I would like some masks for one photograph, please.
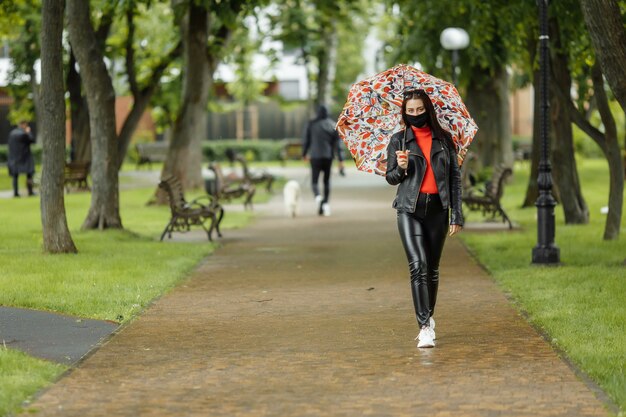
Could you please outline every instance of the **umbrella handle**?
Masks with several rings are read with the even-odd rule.
[[[403,140],[401,145],[401,149],[404,153],[406,146],[406,142],[407,130],[405,127]]]

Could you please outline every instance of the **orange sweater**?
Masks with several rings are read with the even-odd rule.
[[[431,194],[437,194],[438,191],[436,182],[430,159],[432,144],[432,135],[430,127],[426,126],[421,128],[411,126],[418,145],[422,151],[426,159],[427,167],[421,187],[420,192]]]

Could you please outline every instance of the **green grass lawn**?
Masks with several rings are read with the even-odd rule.
[[[602,241],[606,215],[600,214],[600,207],[608,205],[608,169],[605,162],[600,160],[578,160],[583,193],[590,210],[590,223],[586,225],[565,225],[561,206],[556,207],[556,243],[560,250],[562,266],[554,267],[531,265],[531,252],[537,241],[536,208],[520,209],[524,197],[529,171],[528,164],[517,166],[512,184],[507,185],[503,199],[503,205],[510,217],[521,226],[522,231],[486,233],[462,233],[462,238],[481,263],[485,266],[505,291],[510,294],[520,308],[528,314],[532,323],[543,330],[557,347],[603,388],[622,410],[626,410],[626,267],[623,262],[626,258],[626,228],[622,227],[620,241]],[[469,213],[468,221],[479,221],[481,217],[478,213]]]
[[[5,416],[12,412],[19,410],[20,405],[24,400],[55,379],[56,379],[67,367],[42,360],[30,357],[24,353],[0,347],[0,415]]]
[[[192,242],[158,242],[159,237],[169,218],[169,207],[145,206],[155,188],[126,190],[120,193],[121,216],[125,231],[79,231],[90,203],[90,193],[71,193],[65,197],[69,228],[80,253],[68,255],[47,255],[42,252],[42,239],[38,198],[0,199],[0,263],[2,270],[0,277],[0,305],[52,311],[89,318],[124,322],[136,315],[154,299],[166,292],[187,275],[203,258],[212,253],[217,245],[204,239]],[[15,412],[24,399],[55,379],[66,367],[32,358],[27,355],[7,349],[0,344],[0,415]],[[226,211],[222,224],[225,234],[230,229],[245,226],[252,218],[253,212]],[[267,200],[268,196],[260,192],[255,202]]]

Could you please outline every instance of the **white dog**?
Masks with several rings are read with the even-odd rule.
[[[289,180],[285,185],[283,189],[283,193],[285,209],[287,214],[293,218],[295,218],[299,211],[300,200],[301,194],[301,189],[300,185],[297,181],[293,180]]]

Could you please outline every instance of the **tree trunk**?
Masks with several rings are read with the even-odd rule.
[[[149,90],[152,90],[144,94],[134,97],[133,105],[123,124],[117,139],[117,152],[118,156],[117,167],[118,171],[121,169],[133,135],[139,123],[144,112],[148,106],[156,86],[155,86]]]
[[[35,70],[33,66],[29,74],[30,81],[32,94],[32,99],[35,116],[35,120],[38,122],[41,120],[41,107],[40,90],[41,86],[37,83],[37,79]],[[42,143],[42,139],[41,132],[39,128],[39,124],[37,122],[36,138],[36,143]]]
[[[186,189],[201,187],[203,183],[201,173],[202,151],[201,146],[202,140],[206,138],[207,106],[208,95],[214,69],[211,64],[207,52],[208,22],[208,9],[191,1],[188,12],[180,21],[180,26],[183,39],[183,53],[184,61],[182,105],[174,126],[168,154],[161,175],[161,179],[173,175],[180,179]],[[166,196],[157,188],[156,197],[157,203],[162,204],[166,203]]]
[[[592,78],[594,89],[594,95],[605,131],[604,135],[605,141],[605,155],[608,161],[610,177],[609,198],[609,211],[605,225],[604,240],[613,240],[618,238],[620,232],[624,191],[624,172],[621,152],[618,141],[616,124],[611,112],[608,98],[604,89],[604,82],[600,65],[596,62],[592,69]]]
[[[83,224],[83,229],[123,228],[119,212],[119,189],[117,163],[117,142],[115,116],[115,94],[111,79],[106,68],[90,18],[89,2],[81,0],[68,0],[68,27],[70,42],[74,51],[81,70],[81,74],[88,103],[91,134],[92,152],[92,162],[91,173],[93,181],[91,205],[87,216]]]
[[[561,44],[558,25],[555,20],[551,20],[550,25],[553,42],[551,53],[550,111],[550,119],[551,125],[550,136],[552,171],[555,185],[557,189],[558,200],[562,205],[566,224],[587,224],[589,220],[589,211],[582,194],[576,164],[571,121],[566,108],[561,101],[557,90],[570,91],[572,82],[568,66],[568,58]]]
[[[324,31],[323,38],[324,47],[320,49],[320,53],[318,57],[319,66],[317,90],[318,94],[316,101],[316,108],[323,104],[329,107],[332,105],[332,91],[335,78],[337,61],[338,38],[337,23],[336,18],[332,18],[329,27]]]
[[[597,62],[592,68],[592,79],[596,103],[605,129],[604,133],[590,124],[578,110],[569,97],[569,91],[558,91],[566,106],[571,120],[595,142],[601,149],[608,161],[610,178],[609,197],[609,211],[605,227],[604,240],[618,239],[620,229],[622,210],[624,186],[623,164],[617,136],[616,125],[610,110],[606,93],[604,89],[604,81],[599,63]]]
[[[626,33],[618,0],[580,0],[581,7],[586,25],[595,51],[603,72],[614,94],[624,111],[626,111],[626,65]]]
[[[533,133],[532,140],[531,169],[528,184],[524,201],[521,207],[534,207],[539,195],[538,185],[539,165],[541,157],[541,141],[540,124],[541,104],[541,97],[539,93],[540,89],[540,78],[539,69],[533,71],[533,87],[534,91],[533,108]]]
[[[42,5],[41,49],[41,70],[46,76],[42,78],[40,102],[44,105],[40,106],[40,129],[43,145],[43,159],[41,197],[41,211],[44,251],[50,253],[76,253],[77,249],[73,241],[67,224],[64,201],[65,128],[65,110],[63,72],[62,34],[63,30],[63,12],[65,0],[43,0]]]
[[[479,128],[475,141],[475,151],[480,161],[483,166],[491,166],[504,165],[511,168],[514,162],[511,134],[510,114],[509,109],[508,76],[505,67],[495,69],[495,74],[490,73],[490,69],[475,67],[471,71],[466,103],[469,111],[475,120]]]
[[[127,77],[133,97],[133,105],[122,126],[118,139],[118,157],[117,166],[120,171],[133,135],[145,110],[148,106],[152,97],[159,85],[161,77],[171,62],[180,55],[182,48],[181,42],[168,54],[164,56],[160,63],[155,66],[151,76],[144,88],[140,88],[137,78],[137,73],[135,63],[135,51],[133,46],[135,37],[135,27],[134,18],[136,5],[128,8],[126,14],[128,32],[125,45],[126,51],[126,57],[125,55]]]
[[[89,121],[89,113],[86,98],[82,95],[80,74],[76,71],[76,60],[73,51],[71,51],[67,76],[67,88],[69,93],[71,126],[71,154],[70,156],[72,161],[91,161],[91,147]]]

